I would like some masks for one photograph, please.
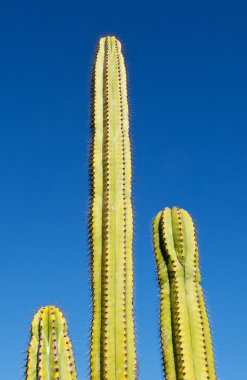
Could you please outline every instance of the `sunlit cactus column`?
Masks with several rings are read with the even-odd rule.
[[[92,133],[91,156],[91,199],[90,222],[91,264],[92,298],[93,306],[91,338],[90,370],[91,380],[118,380],[125,379],[132,380],[136,378],[136,357],[133,312],[133,283],[132,240],[133,228],[131,194],[131,153],[129,135],[129,121],[127,97],[126,71],[120,43],[115,37],[100,38],[94,68],[92,90]]]
[[[26,367],[26,380],[76,380],[76,372],[71,343],[67,333],[67,323],[61,310],[54,306],[46,306],[41,308],[40,308],[34,316],[31,326],[31,337],[28,349]]]
[[[195,228],[191,217],[185,210],[175,207],[171,209],[167,208],[157,214],[153,224],[153,236],[155,253],[158,270],[158,278],[160,289],[160,329],[164,368],[166,380],[216,380],[212,342],[209,323],[202,290],[200,283],[201,279],[199,265],[198,249]]]

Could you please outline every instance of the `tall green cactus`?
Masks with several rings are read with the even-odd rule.
[[[91,272],[93,307],[91,339],[90,368],[91,380],[120,380],[125,379],[132,380],[136,379],[136,356],[133,311],[133,282],[132,239],[133,231],[131,193],[131,152],[129,136],[129,120],[127,96],[126,71],[120,43],[116,37],[100,38],[94,67],[92,93],[92,133],[91,156],[91,203],[90,218]]]
[[[202,291],[200,283],[201,279],[199,265],[198,249],[195,228],[191,217],[185,210],[175,207],[171,209],[167,208],[157,214],[153,224],[153,235],[154,247],[158,271],[158,278],[160,289],[160,331],[165,375],[167,380],[216,380],[212,343],[209,324]]]
[[[31,337],[28,349],[26,367],[26,380],[75,380],[77,379],[71,343],[67,333],[67,323],[61,310],[54,306],[46,306],[41,308],[40,308],[34,316],[31,326]]]

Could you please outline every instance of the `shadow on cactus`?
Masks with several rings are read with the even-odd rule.
[[[89,228],[91,268],[92,312],[90,357],[90,380],[137,380],[137,368],[133,306],[133,260],[132,256],[133,222],[131,193],[132,189],[131,148],[129,133],[129,115],[127,93],[126,71],[120,43],[115,37],[108,36],[99,40],[92,78],[92,105],[90,166],[91,188]],[[197,244],[194,225],[190,216],[186,211],[176,208],[166,208],[156,216],[153,225],[154,244],[160,290],[160,328],[165,380],[216,380],[210,330],[201,287]],[[36,313],[32,321],[31,334],[26,367],[26,380],[76,380],[76,373],[71,344],[67,334],[67,324],[61,311],[56,306],[45,306]]]

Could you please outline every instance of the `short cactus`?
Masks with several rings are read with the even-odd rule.
[[[199,265],[198,249],[195,228],[191,217],[185,210],[175,207],[171,209],[167,208],[157,214],[153,224],[153,235],[154,247],[158,271],[158,278],[160,289],[160,329],[164,368],[165,375],[167,380],[216,380],[212,343],[209,324],[202,291],[200,283],[201,279]]]
[[[91,275],[93,306],[91,341],[90,368],[91,380],[119,380],[123,379],[134,380],[136,376],[136,357],[133,312],[133,282],[132,239],[133,231],[131,193],[131,153],[129,135],[129,120],[127,96],[126,71],[120,43],[115,37],[100,38],[93,73],[92,100],[92,133],[91,156],[91,205],[89,227],[91,250]]]
[[[34,316],[31,326],[31,337],[28,349],[26,367],[26,380],[75,380],[77,379],[71,343],[67,333],[67,324],[64,316],[60,309],[54,306],[47,306],[40,308]]]

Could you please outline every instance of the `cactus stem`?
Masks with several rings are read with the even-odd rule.
[[[91,149],[91,207],[89,224],[91,248],[91,270],[93,305],[90,370],[92,380],[105,379],[135,379],[136,365],[135,343],[133,313],[133,275],[132,252],[132,228],[131,181],[131,156],[130,151],[126,75],[120,42],[114,37],[100,38],[94,69],[93,80],[92,144]]]
[[[202,290],[200,283],[201,279],[200,274],[198,249],[195,228],[191,217],[185,210],[175,207],[172,209],[166,208],[158,214],[153,223],[154,243],[154,247],[158,271],[158,278],[160,287],[161,303],[160,326],[162,347],[164,363],[164,368],[167,380],[198,380],[216,380],[211,335]],[[164,315],[166,309],[166,317],[162,316]],[[166,299],[164,296],[165,291]]]
[[[76,372],[71,343],[68,337],[66,321],[61,310],[54,306],[51,305],[40,308],[34,316],[31,326],[31,337],[28,349],[25,380],[76,380]]]

